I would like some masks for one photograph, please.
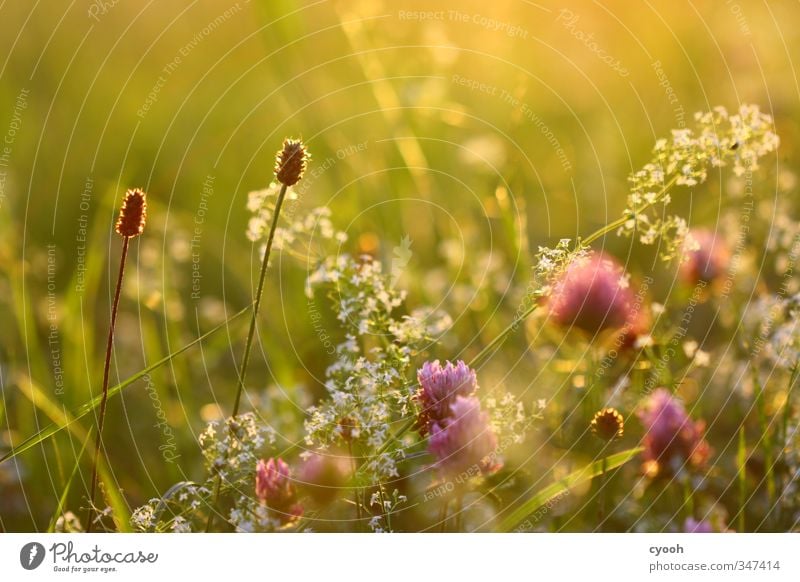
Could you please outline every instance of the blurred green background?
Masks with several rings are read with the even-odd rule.
[[[474,353],[512,318],[529,278],[530,254],[539,245],[590,231],[617,217],[625,202],[628,172],[646,162],[654,140],[690,120],[694,111],[752,101],[774,115],[782,142],[778,162],[795,157],[798,139],[800,8],[796,2],[510,2],[317,1],[80,2],[5,2],[0,8],[0,115],[2,190],[0,194],[0,377],[0,449],[5,449],[97,394],[119,241],[112,224],[125,188],[139,186],[150,194],[148,231],[133,245],[119,320],[112,383],[184,345],[249,302],[257,269],[257,251],[246,238],[246,194],[271,180],[274,153],[285,136],[302,136],[314,156],[294,216],[316,205],[330,205],[334,223],[351,237],[342,250],[377,255],[389,265],[404,236],[411,239],[411,257],[401,282],[410,291],[410,305],[439,304],[453,315],[455,325],[436,357]],[[141,504],[176,481],[201,473],[196,432],[229,407],[244,329],[238,321],[152,375],[151,391],[143,381],[111,403],[106,434],[116,480],[131,505]],[[323,393],[321,381],[328,362],[313,326],[303,288],[305,266],[281,257],[270,279],[249,386],[253,403],[278,425],[287,449],[302,438],[302,409]],[[0,530],[45,529],[90,423],[86,419],[52,441],[0,467]],[[479,373],[484,388],[503,383],[529,403],[551,392],[525,357],[527,342],[522,334]],[[692,223],[715,224],[725,183],[712,176],[710,183],[685,197]],[[603,243],[626,262],[631,241],[612,237]],[[86,482],[75,487],[66,506],[80,508]],[[161,447],[174,445],[176,462],[164,462]],[[171,427],[156,426],[162,409]]]

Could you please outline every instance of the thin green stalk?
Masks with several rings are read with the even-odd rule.
[[[738,448],[737,455],[738,485],[739,507],[737,519],[738,526],[738,530],[741,534],[746,531],[746,511],[747,499],[746,466],[747,459],[745,426],[742,424],[739,429]]]
[[[455,502],[455,512],[454,510],[455,518],[454,531],[457,533],[461,533],[462,524],[463,520],[463,493],[459,493],[456,497]]]
[[[446,530],[446,525],[448,517],[448,507],[450,500],[446,495],[442,501],[442,506],[440,510],[439,519],[439,532],[443,534]]]
[[[538,308],[538,304],[534,302],[520,314],[476,355],[468,364],[471,368],[478,365],[497,347],[506,339],[509,334],[516,330],[519,325],[523,321]]]
[[[269,260],[280,213],[283,202],[288,188],[286,184],[283,184],[277,199],[268,237],[264,256],[262,262],[256,294],[254,306],[249,327],[237,389],[233,408],[232,417],[236,417],[239,411],[242,394],[244,391],[246,376],[249,363],[252,345],[256,329],[257,322]]]
[[[668,181],[651,202],[646,203],[639,208],[631,215],[625,215],[599,229],[580,241],[581,246],[586,247],[596,240],[609,233],[625,225],[627,221],[633,219],[635,215],[645,211],[661,201],[662,201],[669,191],[675,184],[677,180],[677,175]]]
[[[353,490],[353,494],[356,511],[357,522],[356,527],[358,529],[362,521],[362,513],[357,484],[357,463],[353,454],[352,441],[348,440],[348,450],[351,462],[352,470]]]
[[[66,501],[75,478],[79,471],[82,457],[90,439],[92,429],[90,428],[84,441],[82,447],[75,460],[75,464],[71,474],[65,484],[59,499],[56,510],[53,514],[47,529],[47,533],[54,533],[58,518],[62,516]]]
[[[115,293],[112,306],[112,310],[107,341],[102,388],[102,397],[98,417],[98,423],[94,453],[86,531],[88,533],[92,532],[95,513],[95,503],[98,480],[98,466],[103,443],[102,438],[108,397],[110,365],[115,327],[127,255],[130,241],[130,237],[124,236]]]
[[[606,507],[606,485],[607,463],[607,458],[603,456],[600,476],[598,481],[600,490],[599,491],[599,528],[602,533],[605,529]]]
[[[771,422],[768,422],[765,398],[766,398],[765,388],[761,383],[758,377],[758,371],[756,367],[752,365],[752,376],[756,391],[756,407],[760,433],[759,444],[762,450],[764,457],[765,477],[767,492],[768,503],[772,508],[775,497],[774,466],[772,440],[769,428]]]
[[[242,396],[245,386],[246,375],[249,364],[251,351],[256,329],[258,316],[272,247],[282,205],[288,188],[287,184],[282,184],[276,203],[268,236],[264,256],[262,261],[255,299],[238,380],[236,393],[231,418],[238,416]],[[213,502],[206,525],[206,532],[210,532],[214,521],[214,511],[217,505],[221,489],[221,476],[218,475],[216,479]]]

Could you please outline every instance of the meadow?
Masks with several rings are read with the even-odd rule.
[[[0,6],[0,283],[0,531],[669,532],[800,530],[799,282],[800,230],[797,173],[800,95],[794,56],[800,47],[797,3],[602,3],[318,1],[138,3],[97,1],[50,7],[16,2]]]

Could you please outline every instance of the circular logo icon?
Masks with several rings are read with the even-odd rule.
[[[30,542],[23,546],[20,552],[20,562],[23,568],[27,570],[34,570],[42,564],[46,554],[44,546],[37,542]]]

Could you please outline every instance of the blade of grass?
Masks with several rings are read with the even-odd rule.
[[[564,492],[601,474],[605,468],[606,472],[616,469],[634,458],[643,448],[635,447],[609,456],[591,463],[571,473],[564,478],[546,487],[531,497],[502,520],[498,528],[499,532],[510,532],[529,515],[537,509]]]
[[[90,433],[81,426],[72,415],[47,396],[45,392],[30,379],[25,376],[20,376],[17,382],[20,392],[56,424],[68,428],[75,438],[84,443],[88,441]],[[126,503],[111,475],[107,463],[103,460],[98,468],[99,477],[105,488],[105,492],[113,511],[113,515],[118,531],[129,532],[130,514]]]
[[[56,509],[47,528],[47,533],[54,533],[56,524],[58,519],[63,513],[66,502],[68,496],[75,478],[79,471],[82,458],[87,445],[90,439],[91,435],[93,429],[90,429],[76,458],[72,472],[66,483],[62,492]]]
[[[11,450],[0,458],[0,464],[32,448],[56,434],[92,411],[99,406],[102,396],[98,395],[68,414],[65,420],[51,424],[32,435],[17,445],[12,446]],[[154,370],[167,363],[177,356],[204,340],[211,335],[227,326],[234,320],[248,311],[251,307],[248,306],[213,328],[188,344],[159,360],[113,387],[109,389],[109,398],[113,397],[124,389]]]

